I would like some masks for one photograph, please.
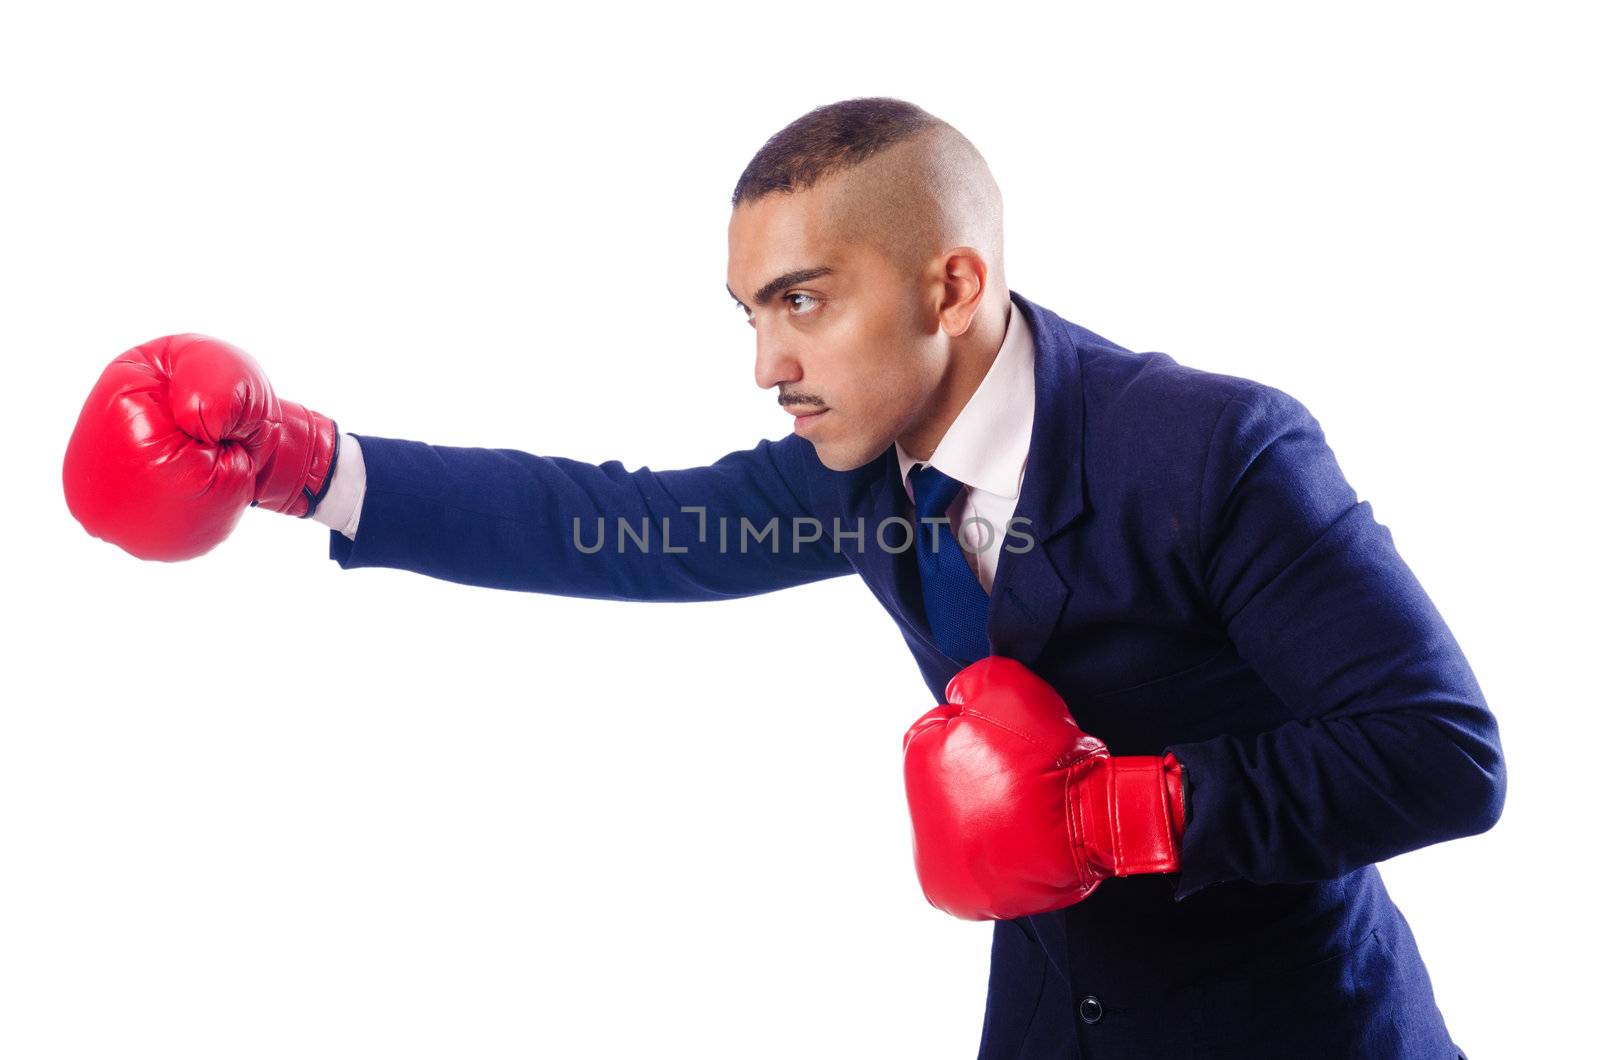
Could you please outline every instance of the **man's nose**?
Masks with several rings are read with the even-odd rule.
[[[792,351],[784,341],[764,332],[758,328],[756,345],[755,380],[758,387],[768,389],[781,383],[795,381],[800,378],[798,361]]]

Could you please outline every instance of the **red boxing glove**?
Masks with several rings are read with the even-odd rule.
[[[1185,815],[1181,765],[1174,756],[1112,756],[1102,741],[1081,731],[1055,689],[1016,660],[993,655],[964,668],[946,686],[947,703],[928,712],[907,731],[903,741],[905,778],[918,876],[928,902],[954,916],[972,920],[1009,919],[1066,907],[1085,899],[1106,877],[1177,871]]]
[[[330,484],[337,457],[338,431],[335,422],[298,404],[278,400],[259,365],[244,350],[201,334],[160,337],[123,353],[106,368],[82,408],[63,462],[63,484],[69,509],[90,534],[112,542],[140,559],[176,561],[203,555],[229,535],[245,508],[254,505],[297,517],[312,515]]]

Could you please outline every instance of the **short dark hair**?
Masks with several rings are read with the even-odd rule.
[[[876,153],[929,128],[948,124],[909,102],[887,97],[865,97],[845,100],[815,108],[770,137],[745,168],[733,192],[732,205],[757,200],[772,192],[803,191],[832,173],[853,167]]]

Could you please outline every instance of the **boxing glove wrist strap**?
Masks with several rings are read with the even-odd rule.
[[[1161,756],[1107,756],[1088,759],[1070,773],[1067,790],[1068,808],[1080,846],[1079,853],[1084,862],[1107,874],[1118,876],[1177,871],[1185,813],[1182,795],[1182,766],[1171,753]]]
[[[278,440],[270,459],[257,478],[254,506],[301,518],[310,518],[326,495],[331,484],[339,453],[339,432],[335,421],[294,402],[282,401],[282,420],[277,424]]]

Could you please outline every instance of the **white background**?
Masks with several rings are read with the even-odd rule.
[[[766,137],[811,107],[856,95],[898,95],[954,123],[985,153],[1004,191],[1012,289],[1122,344],[1286,388],[1318,415],[1350,481],[1375,508],[1463,645],[1502,724],[1510,798],[1495,830],[1385,862],[1382,875],[1414,928],[1452,1034],[1473,1058],[1556,1055],[1589,1025],[1595,939],[1592,433],[1596,234],[1592,54],[1573,5],[1106,6],[1046,14],[1009,4],[620,6],[536,13],[533,5],[320,4],[10,4],[0,24],[0,325],[7,354],[6,687],[0,725],[0,1054],[10,1058],[818,1056],[970,1058],[981,1022],[990,929],[933,911],[916,887],[898,770],[901,731],[932,702],[892,621],[854,577],[722,604],[636,606],[476,589],[391,570],[340,571],[321,525],[250,511],[224,546],[188,564],[141,563],[82,532],[61,497],[60,460],[81,403],[105,363],[129,346],[172,331],[208,331],[251,350],[283,396],[333,415],[347,431],[666,468],[695,466],[787,431],[788,417],[753,382],[753,336],[724,290],[729,193]]]

